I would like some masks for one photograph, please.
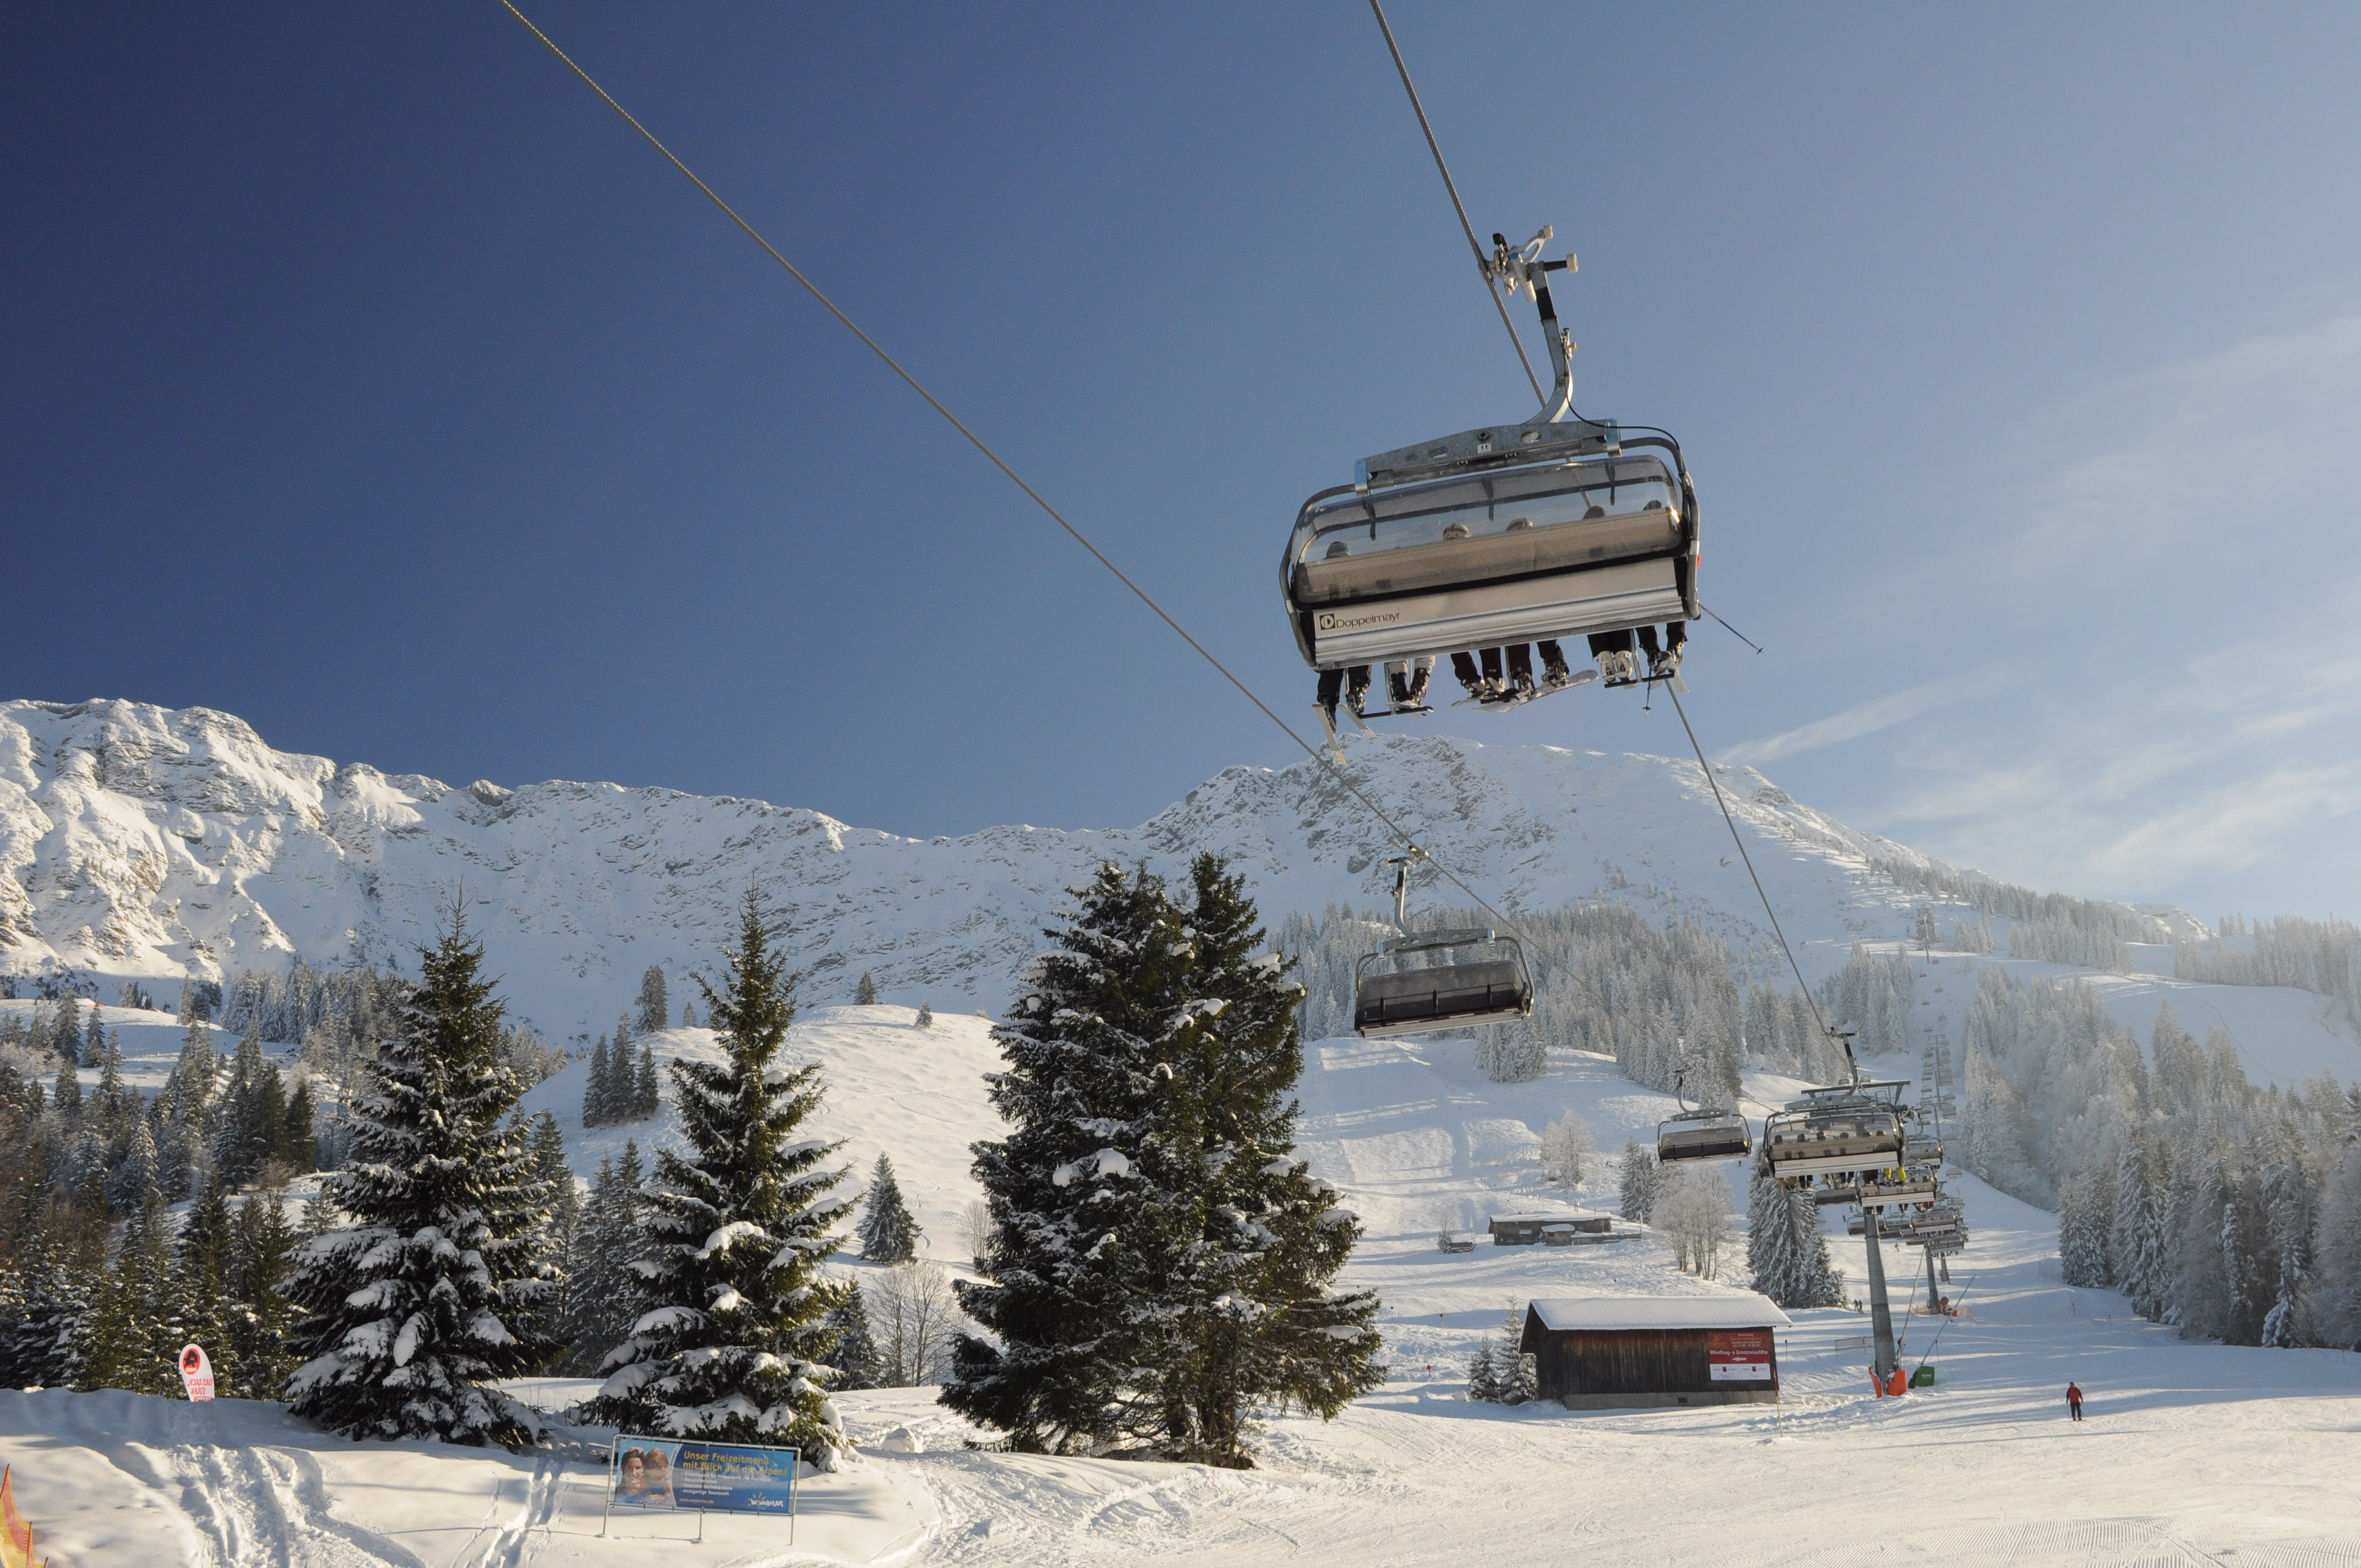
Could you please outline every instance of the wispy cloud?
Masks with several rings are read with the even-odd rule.
[[[1971,672],[1925,684],[1863,703],[1779,734],[1741,741],[1721,751],[1716,762],[1761,765],[1871,735],[1920,716],[1991,685],[2006,664],[1996,662]]]
[[[2160,889],[2187,877],[2224,876],[2302,852],[2331,860],[2354,836],[2323,832],[2330,824],[2361,811],[2361,578],[2352,578],[2298,602],[2285,623],[2205,649],[2144,680],[2119,680],[2032,712],[2029,734],[1918,737],[1906,762],[1921,781],[1892,806],[1892,820],[1929,824],[1986,868],[2092,891]]]
[[[1847,626],[1848,647],[1893,652],[1919,670],[1963,649],[2007,654],[2006,666],[1913,686],[1729,750],[1726,760],[1763,764],[1882,735],[1842,754],[1846,785],[1884,789],[1866,815],[1881,828],[1937,853],[2015,879],[2112,896],[2221,898],[2253,907],[2348,905],[2361,866],[2361,316],[2343,315],[2130,376],[2043,411],[2013,441],[1997,442],[1981,507],[1964,503],[1918,536],[1948,542],[1904,563]],[[1963,702],[1979,684],[2008,691],[2007,702]]]

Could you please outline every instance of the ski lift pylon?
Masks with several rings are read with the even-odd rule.
[[[1533,1010],[1533,984],[1521,943],[1488,927],[1409,933],[1406,906],[1410,866],[1424,853],[1413,845],[1404,855],[1389,858],[1396,868],[1396,928],[1400,934],[1356,961],[1355,981],[1355,1028],[1363,1038],[1438,1032],[1529,1017]],[[1467,948],[1478,949],[1477,957],[1464,956]],[[1373,964],[1390,966],[1372,972]]]

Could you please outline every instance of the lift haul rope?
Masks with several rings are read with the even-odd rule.
[[[1424,849],[1329,757],[1300,735],[1219,659],[931,392],[510,0],[500,3],[544,46],[972,446],[1314,762],[1330,771],[1340,784],[1407,849],[1413,850],[1500,926],[1516,932],[1518,925],[1495,908],[1463,878]],[[1789,946],[1720,790],[1675,693],[1672,700],[1794,974],[1824,1034],[1828,1028]],[[1374,13],[1465,233],[1481,269],[1486,260],[1378,0],[1370,0]],[[1485,284],[1539,398],[1540,385],[1487,269]]]
[[[1310,757],[1333,771],[1340,784],[1406,848],[1419,850],[1438,872],[1505,927],[1516,927],[1451,869],[1436,860],[1351,780],[1334,762],[1295,732],[1275,711],[950,411],[891,355],[515,5],[512,0],[500,0],[502,6],[651,146],[983,455]]]
[[[1537,401],[1546,400],[1526,350],[1494,283],[1491,267],[1466,214],[1465,208],[1379,0],[1370,0],[1371,7],[1439,172],[1444,183],[1461,227],[1479,268],[1485,291],[1495,307],[1522,365]]]
[[[1537,378],[1492,280],[1492,271],[1465,211],[1465,207],[1382,7],[1381,0],[1370,0],[1370,5],[1459,222],[1477,262],[1487,293],[1500,314],[1536,396],[1542,396]],[[1784,952],[1824,1036],[1831,1034],[1787,941],[1720,790],[1674,687],[1667,682],[1667,689],[1705,774]],[[1760,653],[1763,651],[1716,614],[1714,618]]]

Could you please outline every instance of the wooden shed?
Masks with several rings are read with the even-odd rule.
[[[1519,1349],[1535,1357],[1540,1396],[1573,1409],[1643,1408],[1778,1401],[1774,1331],[1791,1325],[1785,1314],[1766,1298],[1748,1291],[1714,1296],[1553,1299],[1530,1301]]]
[[[1589,1235],[1603,1237],[1612,1233],[1610,1216],[1576,1208],[1545,1212],[1489,1216],[1488,1232],[1495,1245],[1572,1245],[1577,1236]]]

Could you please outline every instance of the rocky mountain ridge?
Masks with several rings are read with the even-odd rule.
[[[1392,839],[1323,768],[1228,768],[1140,827],[1091,831],[1011,826],[925,841],[853,827],[815,811],[739,798],[576,782],[455,787],[431,778],[277,750],[232,714],[108,700],[0,706],[0,975],[93,982],[109,999],[127,978],[169,999],[185,977],[217,979],[238,970],[371,961],[406,968],[461,892],[518,1013],[558,1038],[606,1026],[655,962],[675,977],[708,969],[751,877],[775,905],[813,1001],[845,1001],[865,970],[891,1000],[995,1009],[1013,989],[1068,888],[1108,859],[1173,872],[1203,848],[1235,859],[1273,926],[1285,912],[1387,900]],[[1433,852],[1502,910],[1551,908],[1593,894],[1707,921],[1768,972],[1770,932],[1694,761],[1398,735],[1353,743],[1353,776]],[[1799,805],[1750,767],[1716,768],[1751,850],[1816,981],[1856,938],[1903,936],[1912,901],[1871,864],[1918,856]],[[1421,903],[1465,904],[1426,868],[1418,882]]]

